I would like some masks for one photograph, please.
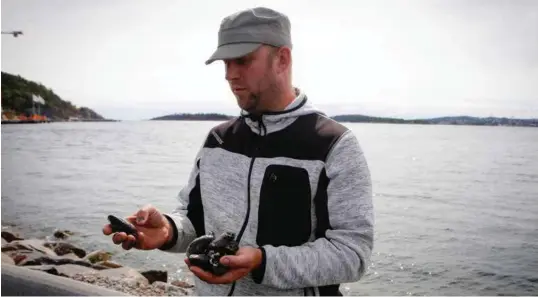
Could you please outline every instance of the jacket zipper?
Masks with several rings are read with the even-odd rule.
[[[259,149],[258,147],[254,148],[256,149],[255,153],[252,157],[249,168],[247,183],[247,210],[244,222],[239,233],[236,238],[236,241],[239,243],[242,237],[248,223],[250,212],[251,198],[250,193],[250,189],[252,170],[255,159]],[[232,296],[232,295],[234,291],[236,282],[234,281],[227,296]]]

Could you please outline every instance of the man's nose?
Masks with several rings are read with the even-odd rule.
[[[229,81],[234,80],[239,78],[239,68],[237,64],[232,61],[227,61],[229,62],[225,62],[225,79]]]

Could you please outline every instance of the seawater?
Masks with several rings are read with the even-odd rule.
[[[346,124],[356,134],[365,153],[372,174],[376,222],[374,250],[368,272],[360,282],[342,285],[344,293],[350,295],[538,295],[538,128],[462,126],[373,124]],[[124,251],[100,232],[109,213],[126,216],[149,202],[168,212],[175,207],[176,197],[194,165],[193,159],[209,129],[219,122],[182,121],[178,122],[134,121],[113,123],[57,123],[33,125],[2,125],[2,174],[1,195],[2,225],[14,225],[27,236],[37,237],[50,236],[55,229],[67,229],[77,232],[70,240],[88,250],[102,249],[115,252],[113,259],[124,264],[143,269],[167,269],[172,278],[193,278],[183,263],[184,255],[164,253],[159,251]]]

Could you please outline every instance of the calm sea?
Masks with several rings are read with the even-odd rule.
[[[360,282],[344,285],[344,294],[353,295],[524,295],[538,294],[538,128],[361,124],[347,124],[357,135],[365,152],[373,177],[376,220],[375,247],[369,272]],[[183,265],[183,255],[158,252],[124,251],[100,232],[108,214],[127,215],[149,202],[166,211],[174,209],[176,195],[187,178],[196,153],[208,131],[217,122],[159,122],[142,121],[113,123],[61,123],[34,125],[2,125],[1,194],[2,225],[15,225],[29,236],[49,236],[56,228],[73,230],[78,234],[71,239],[88,250],[102,249],[116,252],[114,258],[119,262],[136,267],[168,270],[172,277],[192,278]]]

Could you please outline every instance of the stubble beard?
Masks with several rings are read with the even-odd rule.
[[[270,100],[271,97],[278,93],[279,89],[275,77],[272,76],[272,65],[271,61],[274,56],[270,55],[267,60],[267,69],[263,80],[268,83],[265,89],[262,88],[263,81],[260,81],[258,88],[259,92],[250,92],[247,96],[245,110],[252,114],[259,114],[263,112],[263,106],[262,97],[264,101]],[[240,100],[242,98],[237,98]]]

